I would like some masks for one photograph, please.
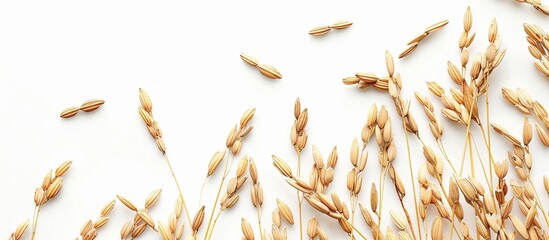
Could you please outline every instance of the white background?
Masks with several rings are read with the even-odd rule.
[[[359,137],[369,106],[374,103],[387,105],[393,117],[395,140],[399,150],[395,165],[409,185],[409,175],[403,133],[388,94],[372,89],[362,91],[342,84],[341,79],[361,70],[385,74],[384,51],[388,48],[396,57],[405,47],[405,43],[429,25],[440,20],[449,19],[449,25],[424,40],[413,54],[395,64],[403,79],[403,96],[409,98],[415,89],[428,95],[439,109],[441,104],[427,92],[425,81],[436,81],[446,88],[455,86],[446,73],[446,60],[459,61],[458,38],[462,30],[462,17],[467,6],[471,5],[473,16],[473,31],[478,34],[471,48],[471,56],[487,47],[487,29],[492,18],[497,18],[503,48],[508,49],[504,60],[490,79],[492,119],[520,136],[522,115],[504,102],[500,94],[501,87],[523,87],[544,105],[549,106],[546,96],[549,81],[534,69],[522,28],[523,22],[535,23],[549,30],[547,18],[530,7],[511,0],[457,1],[245,1],[3,1],[0,5],[0,129],[3,139],[0,145],[0,184],[2,191],[0,202],[0,236],[8,236],[22,220],[33,217],[33,193],[47,171],[70,159],[75,162],[66,176],[60,195],[43,207],[36,239],[74,239],[85,220],[97,217],[103,204],[120,194],[140,205],[152,189],[163,188],[162,197],[150,213],[156,219],[167,220],[177,193],[167,167],[137,112],[139,86],[148,91],[153,101],[155,117],[162,126],[168,151],[193,215],[198,208],[198,196],[209,158],[216,150],[223,150],[226,135],[247,108],[257,107],[253,131],[245,140],[242,153],[255,157],[265,193],[263,227],[270,229],[270,213],[276,206],[275,199],[280,198],[290,204],[296,216],[295,191],[289,188],[271,164],[271,154],[277,154],[295,167],[296,159],[289,141],[289,132],[293,119],[293,102],[299,96],[303,106],[309,108],[309,143],[304,153],[304,172],[312,165],[311,144],[316,144],[326,157],[333,146],[338,145],[340,159],[330,191],[335,191],[349,201],[344,181],[351,166],[348,159],[349,147],[354,137]],[[214,239],[237,239],[241,237],[240,218],[245,216],[257,232],[255,209],[251,205],[247,184],[235,209],[222,214],[214,235]],[[122,204],[117,204],[109,223],[99,231],[99,239],[117,239],[122,223],[133,216]],[[454,160],[460,158],[464,135],[464,128],[445,121],[444,141]],[[92,114],[82,113],[71,119],[59,119],[60,110],[91,98],[105,99],[105,105]],[[277,68],[284,75],[281,80],[269,80],[238,58],[241,51]],[[366,205],[371,181],[378,182],[377,146],[369,145],[370,153],[361,199]],[[533,178],[538,184],[549,167],[544,162],[548,152],[535,137],[532,144],[534,160]],[[306,33],[313,27],[330,24],[338,20],[348,20],[354,23],[350,28],[320,37],[312,37]],[[332,239],[342,239],[344,235],[335,221],[321,216],[321,225]],[[412,108],[428,143],[435,147],[423,113],[414,99]],[[207,185],[204,199],[209,213],[220,175],[216,174]],[[503,160],[510,146],[494,134],[493,140],[495,160]],[[415,172],[424,161],[418,141],[411,137],[411,142]],[[393,189],[387,188],[385,206],[400,212]],[[290,239],[297,239],[298,225],[288,227]],[[386,209],[382,228],[393,227]],[[413,213],[411,185],[405,199]],[[367,229],[361,217],[357,217],[357,227]],[[316,213],[305,206],[306,219]],[[140,239],[157,237],[149,230]],[[474,130],[475,140],[481,144],[480,134]],[[543,204],[549,204],[542,193]]]

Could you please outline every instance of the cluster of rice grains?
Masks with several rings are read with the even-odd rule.
[[[545,76],[549,78],[549,34],[542,29],[536,25],[525,23],[523,26],[524,30],[527,35],[526,38],[529,44],[528,49],[531,55],[538,61],[533,63],[537,70]]]
[[[310,111],[302,108],[300,99],[296,99],[293,109],[293,123],[290,129],[290,142],[295,152],[295,168],[278,156],[272,155],[273,164],[296,195],[295,201],[280,199],[264,199],[264,191],[259,178],[259,168],[251,156],[240,156],[244,139],[253,129],[251,122],[255,114],[255,108],[246,110],[236,125],[232,127],[225,141],[225,150],[215,152],[208,164],[197,208],[194,215],[189,211],[179,182],[169,160],[161,129],[152,112],[152,102],[145,90],[139,89],[140,104],[138,111],[169,169],[179,194],[166,222],[154,220],[149,211],[160,197],[161,189],[152,191],[145,200],[143,207],[139,208],[127,198],[117,195],[118,200],[132,212],[133,217],[121,226],[120,239],[133,239],[139,237],[148,227],[162,240],[178,240],[182,239],[195,240],[203,229],[203,240],[211,239],[220,216],[225,212],[235,207],[248,183],[251,202],[257,220],[249,221],[242,217],[240,223],[243,240],[329,239],[323,227],[320,219],[333,218],[350,239],[365,239],[441,240],[456,237],[461,240],[484,239],[548,239],[549,217],[534,184],[539,180],[531,178],[533,159],[530,144],[534,137],[534,126],[540,143],[549,147],[549,118],[545,107],[523,89],[501,88],[503,98],[524,115],[522,137],[517,137],[500,124],[491,123],[488,100],[490,76],[504,58],[506,50],[501,48],[497,22],[493,20],[488,27],[488,46],[472,58],[469,49],[475,38],[471,10],[467,8],[463,20],[463,30],[458,40],[459,64],[447,61],[448,76],[457,86],[446,90],[436,82],[427,82],[427,89],[442,103],[441,115],[465,130],[462,156],[448,155],[443,141],[444,127],[430,98],[419,91],[414,92],[415,98],[424,111],[436,148],[432,148],[420,129],[410,108],[412,101],[402,95],[402,76],[396,71],[392,53],[385,51],[386,74],[380,76],[367,72],[357,72],[354,76],[343,79],[344,85],[356,85],[360,88],[373,87],[388,93],[399,119],[392,121],[387,105],[371,105],[359,141],[356,137],[350,145],[349,170],[346,176],[346,186],[349,197],[348,201],[336,191],[328,190],[335,177],[335,169],[339,156],[335,146],[325,158],[315,145],[311,145],[310,171],[302,176],[302,154],[308,145],[307,125]],[[68,161],[46,175],[41,186],[34,191],[35,210],[33,218],[20,223],[8,240],[22,240],[29,226],[34,240],[41,206],[57,195],[62,186],[62,177],[73,162]],[[533,64],[544,76],[549,76],[549,35],[538,26],[524,23],[530,53],[537,61]],[[98,237],[98,230],[109,221],[109,215],[115,204],[114,199],[103,207],[98,218],[84,222],[77,239],[90,240]],[[397,153],[395,125],[402,129],[405,139],[410,180],[406,188],[399,169],[395,168]],[[373,137],[377,144],[379,169],[379,181],[366,180],[369,153],[367,147]],[[404,57],[411,53],[426,36],[446,26],[448,19],[431,25],[408,43],[408,47],[398,58]],[[496,161],[492,155],[491,130],[511,145],[507,150],[507,159]],[[386,183],[390,183],[401,206],[388,209],[391,225],[383,221]],[[242,60],[255,67],[266,77],[278,79],[282,76],[277,70],[242,53]],[[80,107],[69,108],[61,113],[61,118],[71,117],[80,111],[93,111],[103,104],[103,100],[89,100]],[[218,174],[220,178],[215,198],[204,198],[213,202],[202,204],[202,189]],[[317,37],[335,29],[345,29],[353,24],[347,21],[340,21],[328,26],[315,28],[308,33]],[[424,161],[417,166],[412,164],[409,135],[421,145]],[[265,229],[262,224],[264,201],[271,201],[277,205],[271,212],[271,225]],[[483,157],[473,137],[472,127],[477,127],[487,154]],[[304,216],[302,207],[304,200],[317,213],[324,216]],[[299,224],[299,236],[288,236],[287,227]],[[519,1],[531,4],[538,10],[547,14],[547,8],[536,1]],[[414,213],[405,202],[405,196],[410,189],[412,195]],[[369,186],[369,199],[359,199],[364,185]],[[485,100],[485,120],[479,112],[479,101]],[[469,176],[463,174],[466,157],[469,157]],[[549,176],[542,179],[545,190],[549,195]],[[358,209],[365,222],[355,222],[355,214]],[[185,233],[182,213],[186,216],[189,231]],[[515,179],[508,174],[510,166],[514,169]],[[464,213],[470,210],[473,214],[469,217]],[[236,160],[236,169],[231,169]],[[519,210],[512,211],[516,204]]]
[[[319,211],[319,212],[337,220],[342,230],[352,236],[353,232],[365,238],[364,234],[356,229],[356,227],[351,223],[349,207],[343,202],[338,194],[334,192],[327,194],[326,190],[334,178],[334,169],[337,163],[338,158],[337,149],[334,147],[325,162],[323,157],[319,149],[313,146],[312,153],[314,162],[308,180],[303,180],[298,174],[301,167],[301,149],[299,146],[295,148],[298,155],[298,168],[295,175],[291,167],[283,160],[273,154],[273,164],[278,171],[284,176],[287,183],[298,191],[298,207],[303,199],[308,202],[310,206]],[[304,128],[306,121],[303,115],[307,113],[307,109],[301,111],[299,99],[294,106],[294,115],[296,119],[292,129],[291,135],[292,143],[296,147],[294,140],[299,132]],[[307,225],[307,234],[310,239],[317,237],[321,239],[325,239],[325,233],[319,226],[314,215],[309,221]],[[293,218],[291,212],[284,209],[290,209],[278,199],[278,203],[279,210],[289,223],[293,225]],[[360,186],[357,185],[355,190],[354,184],[357,180],[353,178],[353,183],[348,185],[352,185],[353,192],[360,192]],[[299,239],[304,239],[302,234]]]
[[[135,204],[126,198],[118,194],[117,197],[121,203],[134,213],[133,219],[129,220],[123,225],[121,229],[120,234],[121,239],[133,239],[137,237],[143,233],[147,227],[155,229],[156,225],[154,220],[148,213],[150,208],[156,203],[159,198],[161,193],[161,189],[153,191],[148,195],[142,208],[138,208]]]
[[[81,240],[92,240],[96,238],[98,234],[97,230],[103,226],[108,222],[109,218],[108,216],[114,207],[116,202],[117,201],[113,200],[105,204],[101,210],[100,215],[95,221],[91,219],[85,222],[80,230],[80,236],[76,239]]]
[[[436,82],[427,82],[429,90],[443,103],[442,115],[453,122],[466,126],[465,142],[459,170],[455,168],[442,143],[443,127],[442,121],[436,116],[433,104],[426,96],[419,92],[415,92],[415,97],[422,106],[429,122],[430,131],[438,145],[439,155],[420,136],[418,127],[409,111],[410,101],[401,99],[400,91],[402,86],[400,75],[394,73],[394,66],[391,55],[386,52],[386,61],[388,76],[378,77],[372,73],[358,73],[343,80],[346,85],[357,85],[361,88],[373,86],[381,90],[387,90],[394,102],[398,115],[402,118],[403,128],[414,135],[422,145],[426,162],[420,167],[417,178],[419,189],[419,200],[413,200],[419,206],[417,217],[421,219],[426,236],[434,240],[456,236],[460,239],[474,239],[473,234],[469,230],[469,220],[465,220],[463,202],[467,203],[474,211],[474,228],[478,238],[514,239],[518,236],[527,239],[549,239],[549,233],[542,228],[541,215],[549,227],[549,221],[530,176],[532,161],[529,144],[532,139],[533,127],[525,116],[522,141],[510,133],[502,126],[490,123],[489,114],[488,93],[489,77],[503,59],[506,50],[500,48],[497,22],[493,20],[488,31],[488,45],[485,51],[478,54],[470,61],[468,48],[473,42],[475,34],[471,33],[472,15],[469,7],[465,13],[463,31],[458,43],[461,54],[461,61],[459,65],[448,61],[448,75],[459,87],[450,89],[450,95]],[[360,204],[362,214],[372,231],[372,236],[377,239],[421,239],[421,224],[417,225],[419,234],[415,234],[407,211],[403,204],[404,215],[393,209],[389,212],[394,224],[398,229],[398,234],[388,227],[384,235],[380,230],[381,208],[383,201],[383,184],[380,180],[379,189],[373,182],[370,193],[370,210]],[[387,123],[390,129],[390,118],[381,117],[384,107],[380,111],[376,120],[373,116],[378,108],[372,107],[362,134],[364,148],[374,131],[380,149],[381,179],[387,171],[390,176],[398,173],[390,166],[397,152],[391,145],[390,130],[385,130]],[[547,133],[549,122],[545,108],[522,89],[513,90],[506,88],[502,89],[504,98],[523,114],[533,117],[539,138],[544,145],[549,146],[549,138]],[[538,60],[536,67],[544,74],[544,64],[547,60],[545,45],[547,34],[538,27],[525,24],[530,53]],[[508,153],[508,160],[514,168],[519,180],[507,179],[508,161],[495,162],[492,155],[489,125],[513,146]],[[488,156],[483,160],[472,140],[470,128],[473,122],[480,128]],[[352,145],[351,160],[355,168],[349,173],[347,183],[349,190],[354,190],[357,168],[358,145],[355,139]],[[475,153],[482,168],[482,176],[487,181],[485,186],[475,177],[474,158]],[[470,154],[471,174],[467,177],[462,177],[464,162],[468,146]],[[444,168],[443,160],[447,161],[453,171],[447,186],[443,181]],[[481,119],[478,108],[479,98],[485,97],[487,120]],[[434,218],[430,224],[426,224],[429,206],[434,206],[438,214]],[[511,213],[513,202],[517,202],[523,217],[516,216]],[[396,175],[393,180],[399,196],[404,196],[405,192],[402,184],[402,193],[399,187],[399,179]],[[544,185],[549,191],[549,178],[544,177]],[[444,230],[444,219],[450,223],[448,230]],[[499,181],[494,184],[491,177],[494,173]],[[509,187],[515,196],[508,196]],[[459,226],[453,225],[457,218]],[[513,227],[506,225],[507,220]],[[460,196],[464,198],[464,202],[460,201]],[[378,214],[377,220],[372,214]],[[380,117],[385,123],[380,124]]]
[[[44,177],[41,186],[37,187],[34,193],[34,201],[35,205],[34,214],[32,218],[32,223],[28,219],[20,223],[15,230],[8,238],[8,240],[17,240],[22,239],[30,223],[31,225],[32,233],[30,237],[31,240],[35,238],[39,217],[41,209],[45,204],[58,195],[62,187],[63,180],[63,176],[69,169],[72,164],[72,161],[66,161],[57,167],[55,171],[50,170]]]

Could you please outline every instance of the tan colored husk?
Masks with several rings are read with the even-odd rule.
[[[406,219],[400,214],[391,210],[390,211],[390,215],[392,219],[394,224],[401,230],[405,230],[407,225]]]
[[[60,117],[63,118],[69,118],[75,116],[80,110],[80,108],[75,106],[73,106],[64,110],[60,113]]]
[[[217,169],[219,165],[223,160],[225,157],[226,151],[219,152],[218,150],[212,157],[208,165],[207,173],[207,177],[211,176]]]
[[[158,231],[161,235],[163,240],[172,240],[171,232],[169,228],[164,224],[160,221],[158,221]]]
[[[441,29],[442,28],[448,24],[450,22],[447,20],[442,20],[442,21],[435,23],[430,26],[426,28],[425,32],[427,33],[431,33]]]
[[[316,27],[312,29],[308,32],[309,34],[315,36],[319,36],[327,34],[332,28],[333,27],[327,26],[319,26],[321,27]]]
[[[417,48],[418,44],[417,42],[415,43],[410,44],[412,45],[408,45],[408,47],[399,55],[399,59],[402,58],[403,58],[410,54]]]
[[[414,51],[422,40],[429,34],[439,30],[449,23],[449,21],[447,20],[443,20],[441,21],[433,24],[427,27],[424,31],[424,32],[419,34],[407,43],[407,47],[399,56],[399,58],[402,58],[408,55]],[[389,73],[390,76],[392,76],[392,73]]]
[[[100,216],[106,216],[111,212],[115,205],[116,201],[114,200],[111,201],[104,205],[102,209],[101,208]]]
[[[22,239],[21,238],[26,231],[30,222],[30,220],[28,219],[19,224],[13,234],[12,237],[16,240]]]
[[[132,203],[132,202],[122,196],[118,195],[116,195],[117,197],[122,203],[123,204],[128,208],[133,211],[137,211],[137,209],[136,205]]]
[[[96,99],[86,100],[81,106],[80,109],[81,110],[85,112],[90,112],[95,110],[105,103],[105,101],[104,100]]]
[[[349,21],[343,20],[341,20],[336,22],[331,25],[331,28],[336,29],[344,29],[350,27],[353,23]]]
[[[278,157],[274,155],[272,155],[273,163],[277,170],[286,177],[292,177],[292,171],[288,164]]]
[[[510,218],[511,222],[517,231],[523,238],[528,239],[529,239],[529,235],[527,230],[522,221],[515,216],[511,214],[510,216],[509,214],[509,220]]]
[[[139,88],[139,97],[141,105],[147,112],[152,113],[152,102],[147,92],[141,88]]]
[[[45,192],[46,199],[50,199],[53,198],[57,195],[60,190],[62,186],[62,177],[57,177],[59,178],[55,178],[51,185],[47,188],[46,193]]]
[[[440,216],[437,216],[433,222],[432,224],[431,233],[431,239],[434,240],[442,240],[443,238],[442,220]]]
[[[158,200],[160,195],[162,191],[162,189],[159,189],[152,191],[147,197],[144,204],[145,208],[150,208]]]
[[[240,56],[243,61],[255,67],[257,67],[259,65],[259,61],[258,61],[254,58],[243,53],[241,53]]]
[[[199,211],[195,214],[192,224],[191,228],[194,234],[199,231],[200,226],[201,226],[204,219],[205,211],[205,206],[202,206]]]
[[[549,136],[545,130],[536,122],[535,124],[537,133],[538,133],[539,138],[542,144],[546,146],[547,147],[549,147]]]
[[[145,110],[142,106],[139,106],[138,109],[140,115],[143,120],[148,126],[152,126],[154,120],[151,114]]]
[[[154,229],[155,227],[155,225],[154,220],[150,216],[147,211],[143,210],[139,210],[137,213],[141,218],[142,220],[146,222],[147,225]]]
[[[55,171],[55,177],[59,177],[63,176],[70,167],[72,165],[72,161],[64,161]]]
[[[278,208],[282,217],[285,219],[292,225],[294,224],[294,218],[292,212],[287,204],[285,203],[281,200],[277,198],[276,200]]]
[[[243,217],[241,220],[241,228],[244,235],[244,239],[249,240],[254,240],[254,234],[251,226]]]
[[[281,79],[282,77],[282,76],[278,70],[271,66],[266,64],[259,64],[258,67],[260,73],[269,78],[274,79]]]

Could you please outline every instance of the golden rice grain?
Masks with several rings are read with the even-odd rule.
[[[260,73],[269,78],[274,79],[281,79],[282,77],[282,76],[278,70],[271,66],[266,64],[259,64],[258,67]]]
[[[526,239],[529,239],[529,235],[527,230],[523,223],[520,219],[515,216],[511,214],[510,216],[509,214],[509,220],[510,218],[511,222],[515,228],[522,237]]]
[[[151,126],[153,124],[154,120],[151,114],[145,110],[142,106],[139,106],[138,110],[141,117],[145,123],[149,126]]]
[[[104,217],[108,215],[111,212],[115,205],[116,201],[114,200],[110,201],[109,203],[105,204],[101,210],[100,216]]]
[[[212,175],[218,167],[224,158],[226,153],[226,151],[219,152],[218,150],[212,157],[208,165],[208,169],[207,174],[208,177]]]
[[[86,100],[81,106],[80,109],[81,110],[85,112],[90,112],[95,110],[105,103],[105,101],[104,100],[96,99]]]
[[[62,177],[57,177],[48,188],[46,191],[46,199],[50,199],[56,196],[60,190],[62,186]]]
[[[172,240],[172,237],[170,229],[164,224],[162,222],[158,221],[158,231],[161,235],[163,240]]]
[[[30,221],[27,219],[19,224],[16,229],[13,235],[14,239],[17,240],[21,239],[21,238],[25,232],[28,227]]]
[[[154,229],[155,227],[155,225],[154,220],[150,216],[147,211],[143,210],[139,210],[137,213],[141,218],[142,220],[146,222],[147,225]]]
[[[255,67],[257,67],[259,65],[259,61],[258,61],[254,58],[243,53],[241,53],[240,56],[244,62],[245,62]]]
[[[278,157],[274,155],[272,155],[273,163],[277,170],[286,177],[292,177],[292,171],[288,164]]]
[[[64,161],[55,171],[55,177],[59,177],[63,176],[70,167],[72,165],[72,161]]]
[[[428,34],[429,33],[424,32],[420,34],[419,34],[407,43],[407,45],[411,45],[415,43],[418,43],[425,38]]]
[[[447,20],[442,20],[442,21],[435,23],[430,26],[426,28],[425,32],[427,33],[431,33],[441,29],[442,28],[448,24],[450,22]]]
[[[162,189],[158,189],[153,191],[147,196],[147,197],[145,201],[145,208],[150,208],[158,199],[162,191]]]
[[[378,204],[378,192],[375,183],[372,182],[370,196],[370,203],[371,209],[373,212],[377,212]]]
[[[417,48],[418,44],[419,43],[412,43],[411,45],[407,45],[409,46],[399,55],[399,59],[405,57],[411,53]]]
[[[62,111],[60,115],[61,118],[69,118],[75,116],[80,110],[80,108],[78,107],[72,106]]]
[[[281,200],[277,198],[277,200],[276,200],[278,208],[282,217],[285,219],[292,225],[294,224],[294,218],[292,212],[287,204],[285,203]]]
[[[341,20],[336,22],[331,25],[331,28],[336,29],[344,29],[350,27],[353,23],[349,21],[343,20]]]
[[[465,12],[463,22],[464,29],[467,33],[471,28],[472,24],[472,14],[469,6],[466,10],[466,14]]]
[[[254,234],[251,226],[243,217],[241,220],[241,228],[244,235],[244,239],[247,240],[254,240]]]
[[[407,225],[406,219],[400,214],[391,210],[390,211],[390,215],[392,219],[394,224],[401,230],[405,230]]]
[[[318,222],[316,217],[312,217],[308,222],[307,227],[307,234],[309,237],[310,238],[314,238],[318,236]]]
[[[110,218],[105,216],[102,216],[98,217],[94,222],[94,226],[92,226],[96,229],[98,229],[105,225],[108,221],[109,219]]]
[[[194,234],[199,231],[200,226],[201,226],[204,219],[205,211],[205,206],[202,206],[199,211],[198,211],[194,217],[191,228]]]
[[[442,220],[440,216],[437,216],[433,222],[432,224],[431,231],[431,239],[434,240],[442,240],[443,238],[442,234],[443,234],[442,224]]]
[[[128,208],[133,211],[137,211],[137,207],[130,201],[122,196],[118,195],[116,195],[119,200]]]
[[[549,147],[549,136],[545,130],[546,129],[541,128],[541,127],[537,122],[535,123],[536,129],[536,130],[540,139],[541,143],[547,147]]]
[[[145,91],[141,88],[139,88],[139,97],[141,105],[146,111],[152,114],[152,102],[147,92]]]
[[[121,239],[125,239],[129,236],[133,229],[133,222],[131,221],[127,221],[122,227],[120,233]],[[164,238],[164,240],[170,240],[165,238]]]
[[[325,34],[329,32],[332,28],[333,27],[327,26],[319,26],[321,27],[316,27],[312,29],[308,32],[311,35],[316,36],[320,36]]]

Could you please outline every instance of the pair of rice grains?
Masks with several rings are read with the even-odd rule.
[[[252,57],[241,52],[240,56],[243,61],[249,64],[254,67],[256,67],[261,74],[269,78],[274,79],[281,79],[282,77],[281,73],[278,70],[271,66],[266,64],[261,64],[259,61]]]
[[[80,107],[73,106],[68,108],[67,108],[61,112],[60,117],[63,118],[69,118],[75,116],[79,111],[90,112],[91,112],[97,109],[102,105],[103,105],[105,101],[104,100],[96,99],[92,99],[82,103]]]
[[[399,56],[399,58],[402,58],[408,55],[414,51],[422,40],[430,34],[434,32],[439,30],[448,24],[450,22],[447,20],[443,20],[431,25],[424,30],[423,32],[415,37],[407,43],[407,47]]]
[[[349,21],[341,20],[343,21],[338,21],[332,24],[332,25],[316,27],[312,29],[308,32],[310,35],[317,36],[325,35],[333,29],[338,30],[345,29],[351,26],[353,23]]]

